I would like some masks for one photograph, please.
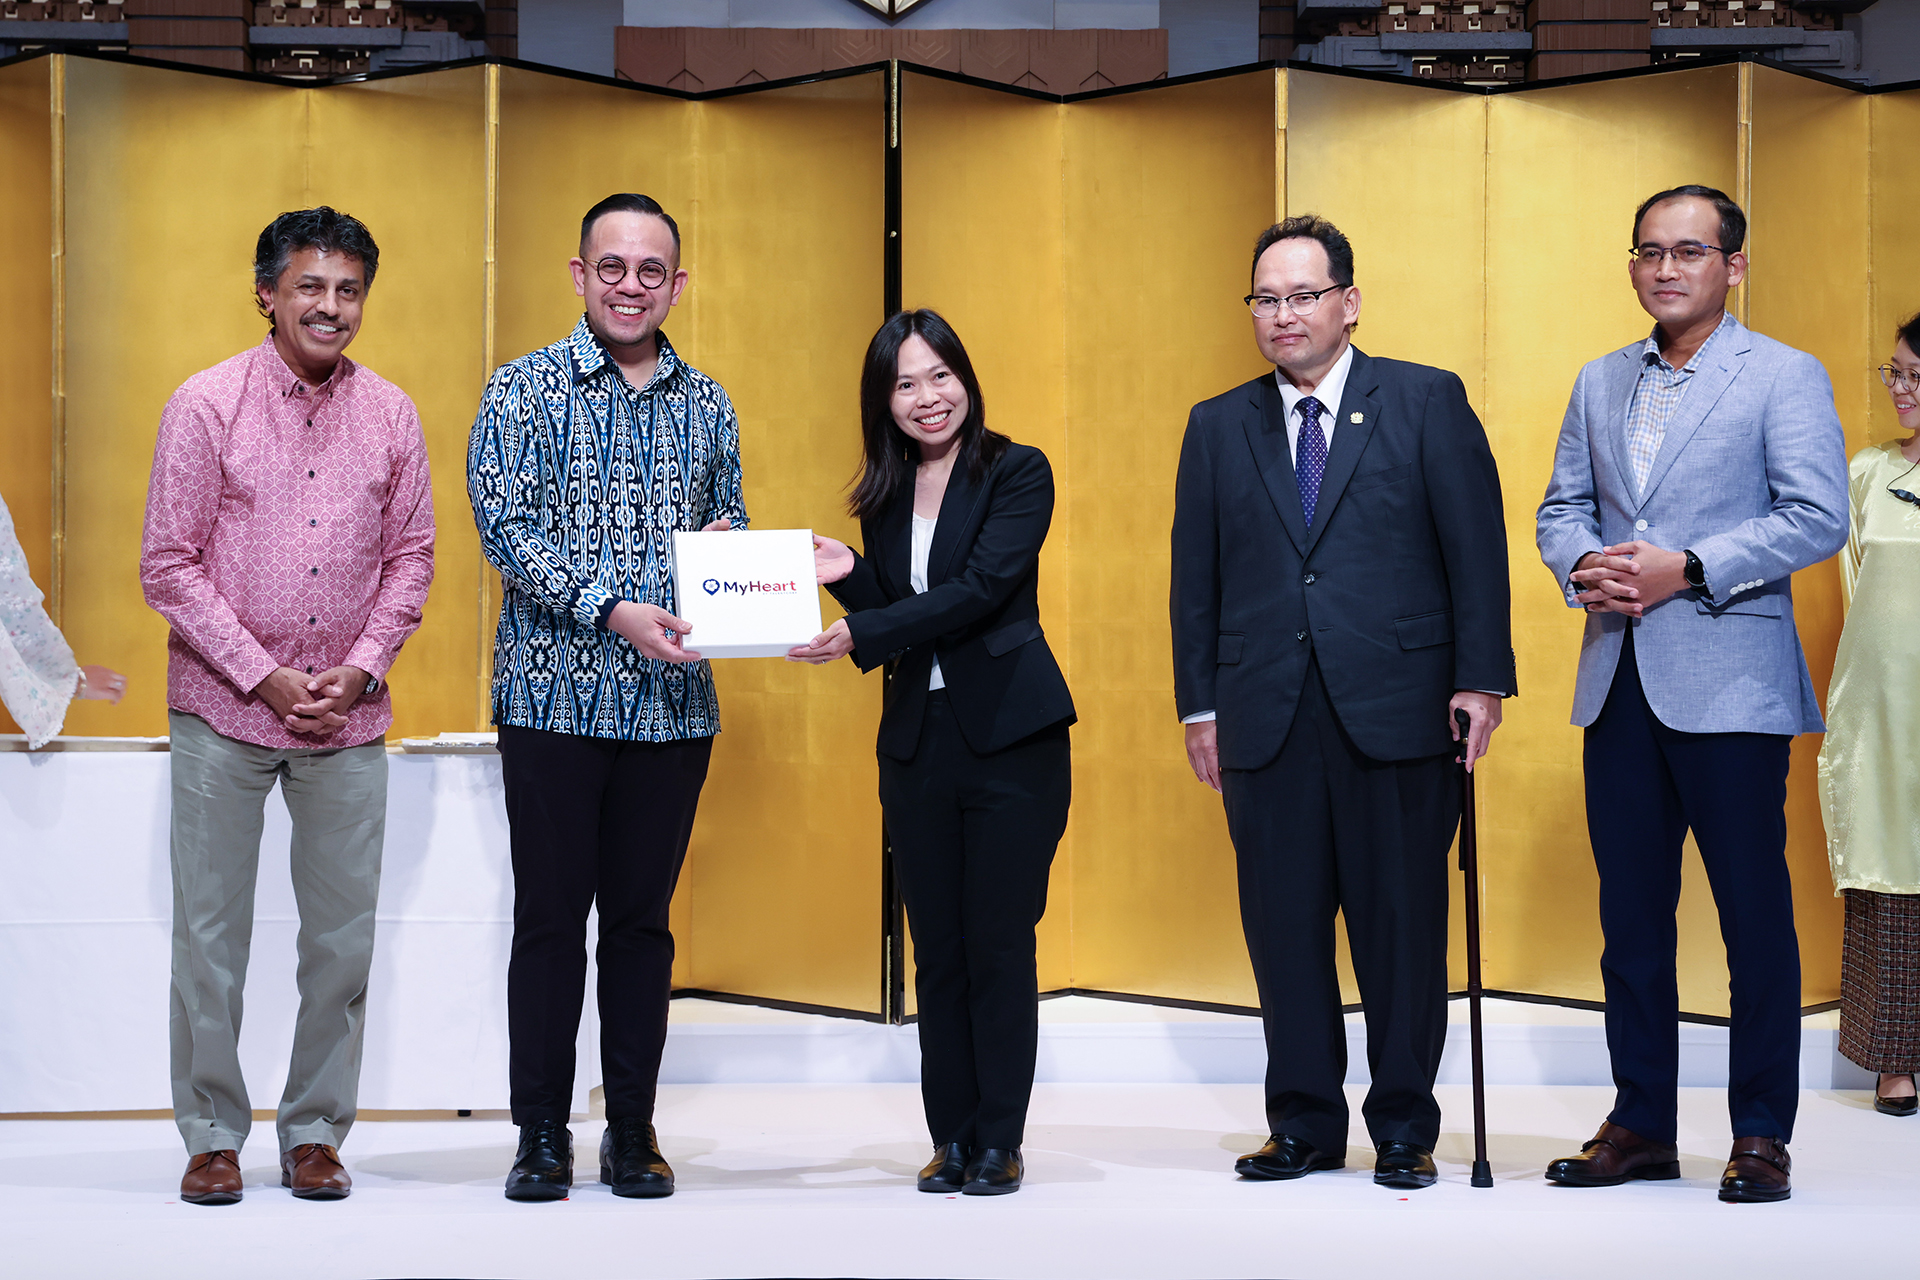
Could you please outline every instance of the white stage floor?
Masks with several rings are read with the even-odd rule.
[[[517,1206],[499,1194],[515,1135],[505,1118],[362,1121],[344,1151],[357,1188],[347,1202],[298,1203],[279,1188],[270,1122],[256,1125],[244,1202],[220,1209],[182,1205],[174,1195],[184,1158],[172,1123],[164,1120],[16,1120],[0,1122],[0,1223],[5,1275],[27,1277],[462,1278],[633,1277],[1424,1277],[1485,1279],[1635,1275],[1767,1277],[1913,1275],[1920,1121],[1877,1116],[1864,1093],[1803,1092],[1792,1201],[1779,1205],[1723,1206],[1712,1192],[1728,1145],[1721,1089],[1682,1090],[1683,1180],[1596,1190],[1550,1188],[1539,1175],[1548,1159],[1572,1152],[1598,1123],[1612,1091],[1594,1086],[1500,1086],[1489,1091],[1495,1188],[1470,1189],[1467,1090],[1443,1085],[1442,1185],[1411,1194],[1374,1187],[1357,1110],[1349,1169],[1282,1184],[1238,1182],[1231,1159],[1261,1142],[1260,1088],[1248,1084],[1071,1084],[1038,1086],[1028,1135],[1029,1183],[1019,1194],[995,1199],[919,1195],[910,1180],[925,1154],[916,1087],[906,1084],[669,1085],[662,1089],[658,1126],[681,1189],[668,1201],[619,1201],[591,1180],[599,1122],[574,1124],[585,1182],[566,1203]]]

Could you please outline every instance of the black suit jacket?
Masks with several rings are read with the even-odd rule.
[[[996,751],[1051,725],[1076,718],[1069,689],[1042,633],[1037,602],[1038,557],[1050,525],[1055,492],[1050,466],[1041,450],[1015,443],[977,485],[957,464],[943,499],[929,554],[926,592],[915,594],[910,581],[913,481],[911,475],[880,516],[861,522],[866,555],[857,555],[852,572],[827,588],[848,611],[846,621],[855,645],[853,660],[864,672],[887,663],[891,676],[877,744],[880,753],[905,762],[916,753],[936,653],[959,728],[970,749],[981,754]]]
[[[1310,532],[1306,529],[1276,379],[1270,374],[1193,408],[1181,452],[1172,540],[1171,609],[1178,713],[1217,711],[1219,759],[1223,768],[1257,769],[1275,758],[1291,726],[1312,653],[1342,726],[1364,754],[1383,761],[1415,759],[1451,749],[1446,707],[1456,689],[1515,694],[1505,525],[1497,471],[1484,432],[1457,375],[1436,368],[1369,357],[1355,348]]]

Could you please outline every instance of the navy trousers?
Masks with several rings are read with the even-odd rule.
[[[1660,723],[1648,705],[1638,674],[1630,626],[1617,671],[1600,715],[1585,733],[1584,764],[1589,833],[1599,875],[1607,1035],[1618,1096],[1609,1120],[1649,1139],[1669,1143],[1675,1139],[1678,1071],[1677,912],[1684,836],[1692,829],[1714,894],[1730,971],[1731,1021],[1729,1105],[1733,1136],[1791,1140],[1797,1106],[1800,1029],[1800,964],[1787,862],[1784,808],[1791,738],[1782,734],[1681,732]]]

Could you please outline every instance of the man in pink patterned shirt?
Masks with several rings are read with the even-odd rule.
[[[196,1204],[228,1204],[242,1198],[238,1153],[250,1129],[251,1109],[236,1050],[265,801],[277,780],[292,819],[292,876],[300,915],[298,983],[301,997],[289,1075],[277,1118],[283,1184],[302,1199],[342,1199],[352,1186],[336,1149],[354,1122],[386,805],[385,733],[393,719],[385,675],[418,623],[432,576],[434,527],[426,447],[415,407],[401,390],[341,355],[358,330],[379,257],[374,240],[358,220],[323,207],[280,215],[259,237],[254,266],[259,307],[272,327],[263,343],[192,377],[171,398],[161,418],[145,522],[140,574],[148,603],[168,620],[174,915],[170,1034],[174,1111],[190,1155],[180,1198]]]

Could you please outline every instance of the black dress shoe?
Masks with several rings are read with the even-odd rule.
[[[966,1165],[961,1193],[968,1195],[998,1195],[1012,1193],[1020,1189],[1023,1173],[1023,1166],[1020,1148],[981,1148],[976,1150]]]
[[[1289,1135],[1273,1135],[1258,1152],[1241,1157],[1235,1162],[1235,1172],[1242,1177],[1253,1180],[1290,1180],[1318,1171],[1344,1168],[1344,1155],[1332,1155],[1321,1152],[1302,1139]]]
[[[967,1170],[975,1150],[970,1146],[958,1143],[935,1144],[933,1158],[918,1174],[917,1189],[922,1192],[951,1194],[961,1192],[967,1180]]]
[[[1897,1117],[1913,1116],[1920,1107],[1920,1099],[1913,1095],[1901,1097],[1887,1097],[1876,1092],[1873,1109],[1882,1114]]]
[[[1430,1150],[1416,1144],[1397,1141],[1388,1141],[1378,1146],[1373,1180],[1376,1184],[1399,1189],[1420,1189],[1434,1185],[1437,1180],[1437,1172]]]
[[[572,1185],[573,1163],[572,1135],[564,1122],[548,1121],[520,1126],[520,1137],[516,1160],[506,1179],[505,1196],[512,1200],[527,1202],[560,1200],[567,1198]]]
[[[657,1137],[652,1123],[636,1118],[623,1118],[608,1122],[601,1142],[599,1181],[611,1187],[613,1195],[631,1198],[656,1198],[674,1194],[674,1173],[658,1150]]]

